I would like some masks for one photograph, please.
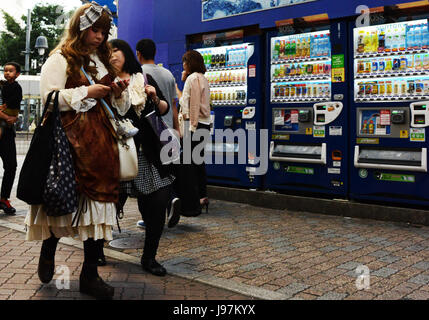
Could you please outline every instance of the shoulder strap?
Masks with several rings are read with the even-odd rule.
[[[112,119],[115,119],[115,115],[114,114],[108,105],[102,97],[100,100],[102,104],[106,110],[109,114]],[[94,82],[85,71],[83,67],[81,67],[81,70],[91,85],[95,84]]]

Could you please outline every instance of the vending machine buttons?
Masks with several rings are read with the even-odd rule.
[[[317,125],[323,125],[328,124],[334,121],[341,113],[343,106],[344,105],[340,102],[328,102],[324,103],[317,103],[313,105],[313,107],[315,115],[314,124]]]
[[[242,118],[245,119],[252,119],[255,115],[255,107],[247,107],[243,109],[242,114]]]
[[[405,110],[393,110],[391,116],[391,122],[394,124],[404,124],[405,122]]]

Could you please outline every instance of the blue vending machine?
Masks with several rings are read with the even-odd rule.
[[[263,103],[261,85],[261,44],[259,29],[251,35],[246,29],[227,32],[188,37],[189,48],[199,51],[204,59],[207,68],[206,77],[210,85],[210,91],[212,108],[211,115],[212,120],[211,137],[211,142],[206,145],[206,167],[208,183],[217,185],[234,186],[255,189],[260,188],[262,175],[258,173],[260,165],[259,160],[259,131],[262,127]],[[256,149],[249,148],[249,145],[256,145]]]
[[[429,40],[427,13],[419,17],[398,11],[391,15],[386,13],[377,14],[379,23],[364,27],[356,27],[355,22],[351,23],[350,31],[352,56],[349,66],[352,72],[353,92],[351,98],[351,144],[350,197],[354,199],[400,204],[410,206],[429,206],[429,176],[427,172],[427,135],[429,123]]]
[[[348,114],[347,85],[345,81],[345,60],[347,52],[347,23],[326,20],[317,24],[304,22],[287,24],[279,30],[269,32],[267,39],[268,61],[266,90],[267,94],[265,121],[269,132],[270,143],[268,171],[265,182],[265,188],[281,192],[301,194],[314,194],[334,198],[343,198],[347,196],[348,189],[348,132],[347,124]]]

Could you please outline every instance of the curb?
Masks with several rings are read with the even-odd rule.
[[[386,206],[384,205],[360,203],[342,199],[334,200],[309,197],[305,197],[282,194],[270,191],[254,191],[227,187],[223,187],[210,185],[207,188],[209,196],[214,199],[226,201],[230,201],[266,208],[280,210],[288,210],[347,217],[379,220],[393,222],[400,222],[419,225],[429,226],[429,210]]]

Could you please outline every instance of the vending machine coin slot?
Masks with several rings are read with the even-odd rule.
[[[235,117],[231,116],[225,116],[224,119],[224,126],[227,127],[232,127],[233,123],[233,118]]]
[[[320,123],[325,123],[325,114],[318,114],[317,117],[317,122]]]
[[[391,114],[391,122],[394,124],[404,124],[405,122],[405,110],[393,110]]]
[[[309,122],[311,119],[311,110],[300,110],[298,116],[298,121],[301,122]]]
[[[423,125],[425,124],[425,115],[414,115],[414,121],[412,121],[416,124]]]

